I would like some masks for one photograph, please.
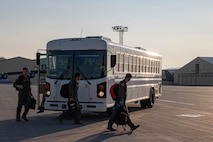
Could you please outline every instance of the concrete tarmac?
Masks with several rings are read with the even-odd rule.
[[[134,123],[142,125],[132,133],[127,125],[125,132],[121,126],[117,127],[114,124],[114,128],[118,128],[116,132],[110,132],[106,130],[108,119],[108,115],[105,113],[98,114],[94,113],[87,113],[83,114],[82,119],[83,125],[74,125],[72,117],[65,119],[61,125],[59,122],[58,117],[61,112],[51,111],[47,111],[38,114],[36,110],[31,109],[28,115],[29,123],[23,120],[20,122],[16,122],[15,119],[17,103],[17,91],[12,86],[12,84],[0,84],[0,141],[3,142],[119,142],[117,141],[127,142],[187,142],[191,141],[196,142],[213,142],[213,113],[212,115],[213,107],[213,94],[212,96],[213,87],[197,87],[175,86],[163,86],[163,96],[156,100],[154,107],[150,109],[140,109],[139,104],[130,104],[130,115]],[[37,90],[37,86],[31,86],[35,96]]]

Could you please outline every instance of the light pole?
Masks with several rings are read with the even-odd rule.
[[[118,32],[119,32],[119,43],[123,45],[123,33],[128,31],[128,27],[116,26],[114,26],[112,27],[113,31]]]

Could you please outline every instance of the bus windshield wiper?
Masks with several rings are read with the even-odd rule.
[[[57,77],[57,81],[56,79],[55,84],[57,83],[59,79],[63,79],[65,74],[68,72],[70,68],[68,64],[67,66],[60,75],[58,79]]]
[[[91,85],[91,81],[90,83],[87,78],[81,71],[78,67],[76,67],[78,71],[85,79],[89,85]]]
[[[61,74],[59,78],[59,79],[63,79],[65,74],[69,71],[70,68],[69,65],[68,65]]]

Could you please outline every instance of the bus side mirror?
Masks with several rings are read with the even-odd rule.
[[[35,76],[35,72],[29,72],[28,74],[30,78],[34,78]]]
[[[111,55],[111,68],[115,66],[116,64],[116,55]]]
[[[40,65],[40,53],[36,53],[36,64],[39,65]]]

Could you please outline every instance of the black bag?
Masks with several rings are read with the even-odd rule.
[[[69,90],[68,92],[69,88],[69,84],[71,83],[67,83],[67,84],[62,85],[60,92],[61,97],[66,98],[68,98],[69,94]]]
[[[128,112],[122,108],[121,107],[118,111],[118,114],[116,119],[115,122],[117,125],[123,125],[127,124],[127,122]]]
[[[35,109],[36,102],[35,98],[31,98],[31,102],[30,109]]]
[[[73,101],[68,101],[68,108],[70,111],[75,110],[76,110],[77,106],[76,101],[72,100]]]

